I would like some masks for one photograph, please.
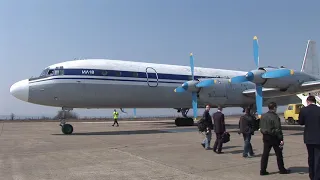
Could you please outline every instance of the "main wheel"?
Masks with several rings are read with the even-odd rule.
[[[175,121],[175,125],[178,126],[193,126],[194,124],[194,120],[191,118],[176,118]]]
[[[64,124],[62,127],[62,132],[65,134],[71,134],[73,131],[73,126],[69,124]]]
[[[287,122],[289,125],[293,125],[295,123],[293,118],[291,117],[289,117],[287,121]]]

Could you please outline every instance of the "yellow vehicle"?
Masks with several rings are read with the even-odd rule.
[[[291,125],[296,124],[299,117],[300,110],[303,106],[304,108],[303,104],[289,104],[287,108],[284,112],[284,118],[286,123]]]

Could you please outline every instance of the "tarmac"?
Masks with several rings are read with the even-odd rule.
[[[269,158],[268,170],[271,174],[267,176],[259,176],[262,147],[261,133],[256,132],[252,139],[252,144],[256,157],[248,159],[242,158],[243,142],[242,136],[237,134],[237,118],[226,118],[227,128],[231,135],[231,141],[223,145],[224,154],[217,154],[210,150],[205,150],[200,144],[204,136],[198,132],[196,126],[186,127],[175,127],[174,120],[162,121],[119,121],[120,127],[112,127],[112,122],[70,122],[74,128],[74,132],[71,136],[62,134],[59,122],[22,122],[16,123],[6,122],[0,124],[0,168],[1,180],[49,180],[53,179],[66,180],[115,180],[136,180],[143,180],[147,179],[154,180],[160,179],[165,180],[173,179],[182,180],[194,179],[233,180],[253,180],[262,179],[274,180],[278,179],[289,180],[308,179],[307,151],[303,141],[303,129],[297,125],[284,126],[284,158],[285,166],[292,170],[291,174],[283,175],[279,174],[273,149]]]

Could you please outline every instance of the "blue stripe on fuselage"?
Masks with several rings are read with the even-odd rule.
[[[186,81],[191,80],[191,75],[168,74],[148,72],[148,77],[147,76],[146,72],[123,71],[112,70],[92,69],[63,69],[63,75],[69,75],[84,76],[84,78],[66,77],[64,77],[60,75],[54,75],[35,78],[33,78],[29,79],[30,83],[37,82],[45,81],[55,79],[79,79],[98,80],[121,81],[147,82],[145,81],[147,80],[139,79],[114,79],[114,77],[123,78],[127,77],[132,78],[149,78],[148,79],[150,83],[151,82],[157,82],[157,78],[159,83],[177,83],[181,84],[181,80]],[[196,79],[203,78],[222,78],[218,76],[215,77],[201,76],[195,76]],[[92,78],[89,76],[99,76],[102,78],[92,77]],[[54,77],[49,79],[43,79],[48,77]],[[155,71],[152,69],[150,69],[150,71]],[[228,77],[222,77],[225,78],[230,78]],[[171,81],[166,81],[166,80],[170,80]]]

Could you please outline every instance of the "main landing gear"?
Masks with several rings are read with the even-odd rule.
[[[181,112],[183,117],[181,118],[179,117],[175,119],[175,125],[178,126],[192,126],[194,125],[194,121],[193,118],[187,117],[187,112],[188,114],[189,109],[183,108],[179,108],[181,109],[177,109],[177,112]]]
[[[62,108],[62,117],[58,120],[60,120],[60,125],[62,128],[62,132],[65,134],[72,134],[73,130],[73,126],[69,124],[66,124],[66,112],[69,112],[74,109],[70,108]]]

